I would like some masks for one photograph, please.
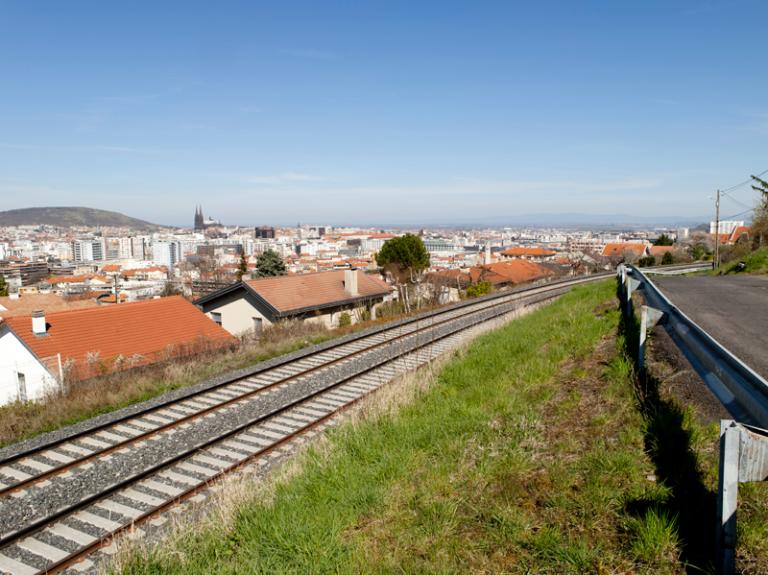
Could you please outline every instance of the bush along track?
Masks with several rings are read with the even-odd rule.
[[[294,472],[230,506],[227,517],[218,514],[194,528],[183,530],[161,546],[123,556],[115,569],[127,573],[395,573],[685,573],[679,514],[674,511],[675,489],[664,482],[647,451],[648,425],[636,393],[632,367],[625,354],[612,282],[578,287],[552,304],[479,338],[445,364],[429,385],[423,385],[397,410],[370,410],[365,416],[341,425],[321,444],[302,455]]]

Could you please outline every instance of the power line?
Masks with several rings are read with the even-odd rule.
[[[721,193],[736,203],[746,208],[753,209],[752,207],[732,196],[728,193],[724,191],[721,192]]]
[[[732,191],[754,181],[751,176],[750,178],[744,181],[725,189],[721,191],[725,193]],[[755,177],[760,177],[768,173],[768,168],[762,172]]]
[[[751,208],[749,209],[744,211],[733,215],[727,216],[722,219],[726,220],[729,220],[754,211],[755,209],[756,208]]]

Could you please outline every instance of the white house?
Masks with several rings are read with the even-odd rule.
[[[38,358],[20,337],[16,335],[6,322],[0,322],[0,405],[14,402],[41,399],[48,393],[58,386],[58,381],[54,374],[58,371],[60,365],[59,356],[44,358]],[[30,322],[33,331],[40,330],[45,331],[45,316],[36,312],[33,317],[26,320]]]
[[[110,372],[146,365],[184,355],[236,345],[235,339],[180,296],[174,296],[132,303],[84,308],[46,314],[43,310],[34,311],[31,316],[9,317],[0,322],[0,405],[16,401],[42,399],[64,379],[71,381],[87,379]]]
[[[264,327],[281,320],[292,319],[322,323],[328,327],[337,327],[342,313],[347,313],[354,324],[361,316],[363,310],[369,311],[375,318],[376,307],[383,302],[392,299],[394,289],[380,278],[355,270],[347,269],[304,274],[274,277],[243,281],[203,297],[194,302],[203,312],[233,335],[238,335],[253,331],[258,332]]]

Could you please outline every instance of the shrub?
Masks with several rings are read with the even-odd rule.
[[[490,283],[485,281],[483,281],[476,284],[472,285],[467,288],[466,293],[467,297],[472,298],[479,297],[491,293],[492,287]]]
[[[661,264],[664,265],[669,265],[674,263],[674,257],[671,251],[667,251],[669,252],[665,252],[662,258]]]
[[[350,314],[347,312],[342,312],[339,317],[338,322],[338,326],[340,327],[344,327],[348,326],[352,323]]]
[[[645,256],[647,257],[640,258],[638,261],[638,266],[641,267],[650,267],[655,265],[656,263],[656,258],[653,256]]]

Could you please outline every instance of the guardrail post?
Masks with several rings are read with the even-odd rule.
[[[632,293],[641,286],[641,281],[631,277],[627,276],[626,291],[626,314],[627,316],[631,315],[632,311]]]
[[[736,513],[738,494],[740,431],[733,420],[721,420],[719,472],[717,509],[717,534],[716,547],[719,572],[723,575],[731,575],[735,569]]]
[[[660,310],[644,305],[641,306],[641,316],[639,344],[637,363],[638,369],[644,368],[645,350],[648,330],[652,329],[663,317],[664,313]]]
[[[738,483],[765,481],[768,477],[768,431],[729,420],[721,420],[717,521],[717,534],[716,545],[718,568],[722,575],[731,575],[735,569],[736,531],[736,517],[738,494]]]

